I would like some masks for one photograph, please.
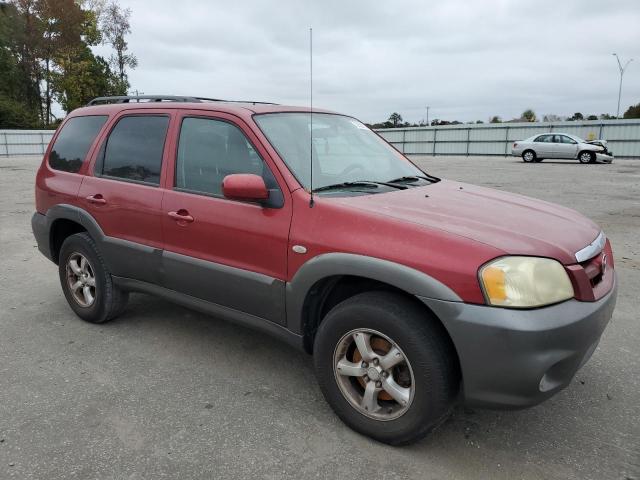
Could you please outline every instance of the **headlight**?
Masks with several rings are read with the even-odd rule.
[[[560,302],[574,297],[573,287],[567,273],[564,268],[558,261],[546,258],[517,256],[499,258],[483,266],[479,272],[479,279],[488,303],[495,306],[519,308],[537,307]]]

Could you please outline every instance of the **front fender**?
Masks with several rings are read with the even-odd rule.
[[[393,262],[373,257],[344,253],[329,253],[316,256],[303,264],[286,287],[287,327],[296,334],[302,334],[304,325],[303,310],[305,300],[312,287],[319,281],[325,278],[337,275],[348,275],[366,278],[379,281],[393,286],[413,295],[435,299],[457,302],[463,301],[454,291],[439,281],[421,271]]]

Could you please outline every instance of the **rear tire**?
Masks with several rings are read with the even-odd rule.
[[[314,363],[319,385],[327,401],[338,416],[353,430],[387,444],[398,445],[411,443],[421,439],[448,417],[459,388],[459,369],[454,348],[444,328],[430,312],[415,302],[399,294],[387,292],[366,292],[347,299],[333,308],[321,323],[314,340]],[[356,341],[364,341],[371,347],[366,355],[359,352],[363,345]],[[390,356],[397,359],[393,366],[387,368]],[[370,387],[372,392],[369,403],[365,398]]]
[[[128,293],[115,287],[110,273],[94,241],[88,233],[79,233],[70,236],[63,242],[60,252],[58,265],[61,285],[65,296],[72,310],[82,319],[91,323],[103,323],[120,315],[126,306],[128,299]]]
[[[589,151],[584,151],[579,154],[578,158],[579,162],[584,164],[593,163],[595,162],[596,158],[594,153]]]
[[[537,157],[536,153],[532,150],[528,149],[530,150],[525,150],[522,154],[523,161],[527,163],[535,162],[537,158]]]

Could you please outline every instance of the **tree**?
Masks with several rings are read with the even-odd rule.
[[[128,90],[129,84],[126,71],[128,68],[135,69],[138,64],[137,58],[133,54],[129,53],[128,44],[125,39],[126,35],[131,34],[131,29],[129,20],[131,15],[131,9],[122,9],[116,1],[112,0],[104,9],[101,22],[105,42],[113,47],[115,53],[110,57],[109,62],[113,69],[117,73],[120,84],[119,90]]]
[[[587,117],[587,120],[598,120],[598,116],[592,114]]]
[[[522,113],[521,118],[522,118],[528,122],[534,122],[536,121],[536,117],[535,112],[531,109],[527,109]]]
[[[493,116],[490,120],[490,123],[494,123],[492,124],[498,123],[502,123],[502,121],[501,117],[496,115],[497,116]]]
[[[639,104],[631,106],[628,109],[624,114],[623,118],[626,119],[636,118],[640,118],[640,102]]]
[[[602,120],[611,120],[616,119],[616,117],[610,114],[604,113],[602,114],[601,114],[599,118]]]
[[[396,127],[401,123],[403,122],[402,116],[399,113],[395,112],[389,116],[388,121],[395,127]]]
[[[584,117],[582,113],[578,112],[577,112],[567,119],[569,121],[577,121],[584,120]]]
[[[555,114],[547,114],[543,116],[543,122],[556,122],[561,121],[564,119],[560,116]]]

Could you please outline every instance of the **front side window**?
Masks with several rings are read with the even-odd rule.
[[[560,138],[561,142],[565,144],[576,144],[577,142],[571,138],[565,135],[561,135]]]
[[[303,113],[275,113],[254,115],[255,121],[300,183],[309,191],[311,184],[311,159],[313,155],[313,190],[343,182],[387,182],[405,177],[423,178],[425,174],[362,123],[350,117],[332,114],[314,113],[312,121],[309,112]]]
[[[233,124],[220,120],[192,117],[183,119],[180,132],[176,164],[176,174],[175,187],[183,190],[217,196],[222,196],[222,181],[227,175],[243,173],[255,174],[263,177],[267,188],[275,188],[276,184],[275,179],[268,168],[263,162],[241,130]]]
[[[165,138],[169,120],[168,116],[148,115],[140,115],[138,116],[127,116],[120,119],[109,135],[104,148],[101,175],[132,181],[159,185],[160,175]]]
[[[49,164],[52,169],[75,173],[79,171],[87,155],[89,149],[109,116],[82,116],[69,119],[64,125],[53,146],[49,156]]]

